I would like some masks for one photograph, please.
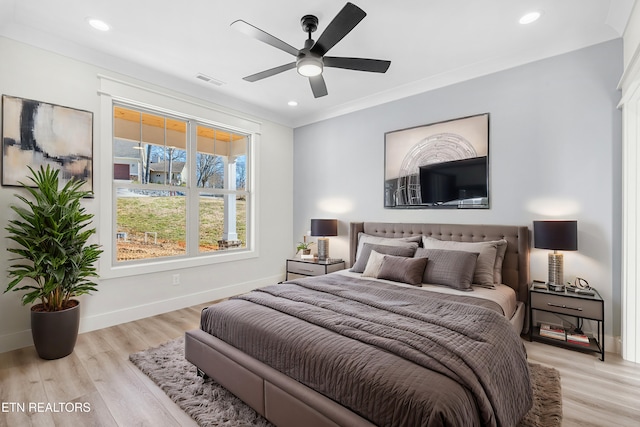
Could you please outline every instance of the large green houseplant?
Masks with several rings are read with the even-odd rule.
[[[22,297],[23,305],[34,304],[31,308],[31,323],[34,345],[41,358],[54,359],[66,356],[72,352],[77,338],[79,322],[79,302],[73,298],[96,290],[97,284],[90,279],[98,276],[95,265],[102,251],[98,244],[88,244],[89,239],[97,230],[89,227],[94,214],[87,213],[80,201],[92,193],[81,189],[84,181],[72,179],[59,189],[59,170],[41,166],[38,171],[31,168],[30,184],[19,183],[31,195],[31,199],[19,194],[15,195],[23,204],[11,207],[18,217],[9,221],[9,225],[5,229],[9,233],[8,238],[18,245],[6,249],[18,257],[12,259],[8,272],[11,279],[5,291],[27,291]]]

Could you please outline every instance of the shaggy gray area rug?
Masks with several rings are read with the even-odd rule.
[[[161,346],[130,355],[129,359],[144,373],[148,376],[183,410],[201,426],[212,426],[235,427],[256,426],[265,427],[273,425],[223,387],[210,378],[205,380],[197,376],[195,367],[184,358],[184,338],[179,338],[161,345]],[[532,408],[520,423],[518,427],[560,427],[562,420],[562,398],[559,372],[555,368],[529,363],[534,393],[534,403]]]

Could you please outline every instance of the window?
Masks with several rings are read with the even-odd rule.
[[[138,263],[161,258],[192,257],[247,250],[250,246],[247,229],[250,196],[248,173],[250,136],[190,117],[145,109],[130,105],[113,103],[113,187],[115,228],[113,260],[117,263]]]

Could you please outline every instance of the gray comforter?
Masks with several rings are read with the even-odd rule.
[[[469,297],[452,297],[418,289],[404,288],[335,274],[297,280],[263,288],[210,307],[203,312],[201,325],[203,329],[302,383],[337,401],[378,425],[398,426],[479,425],[515,426],[531,407],[532,393],[524,346],[497,304]]]

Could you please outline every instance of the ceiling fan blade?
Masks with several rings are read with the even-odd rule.
[[[230,25],[235,29],[249,36],[259,40],[294,56],[299,55],[299,50],[281,40],[262,30],[242,20],[236,20]]]
[[[328,95],[328,93],[324,79],[321,73],[317,76],[309,77],[309,80],[314,97],[317,98]]]
[[[312,46],[311,52],[322,56],[350,32],[367,14],[357,6],[351,3],[347,3],[339,13],[334,18],[326,28],[313,47]]]
[[[392,61],[375,59],[359,58],[335,57],[324,57],[323,62],[325,67],[331,67],[370,72],[385,73],[388,69]]]
[[[254,74],[243,78],[243,80],[250,81],[248,82],[253,82],[272,76],[288,70],[292,69],[296,67],[296,62],[283,65]]]

